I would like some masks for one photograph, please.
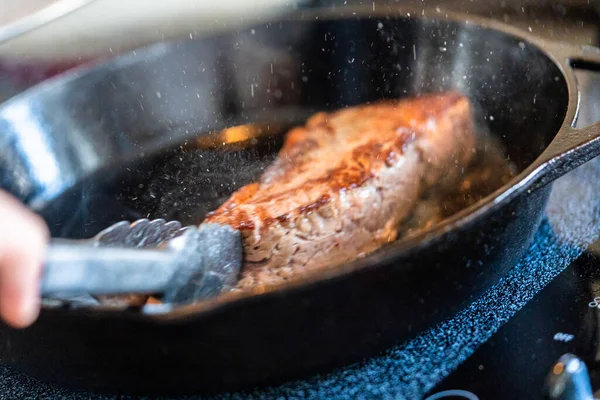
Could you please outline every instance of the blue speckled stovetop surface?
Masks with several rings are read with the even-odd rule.
[[[266,399],[279,398],[292,399],[401,398],[419,399],[467,358],[518,310],[574,260],[590,242],[597,238],[600,232],[600,160],[594,160],[555,182],[545,218],[531,248],[518,265],[492,289],[462,312],[411,341],[390,350],[384,355],[324,375],[316,376],[308,380],[292,382],[279,386],[243,393],[226,394],[210,397],[216,399]],[[101,396],[69,391],[55,386],[44,384],[16,372],[0,363],[0,400],[41,399],[128,399],[131,397]],[[186,397],[181,399],[197,399],[205,397]]]

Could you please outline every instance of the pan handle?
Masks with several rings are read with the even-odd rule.
[[[534,181],[530,190],[532,191],[543,187],[572,170],[600,155],[600,121],[583,128],[574,128],[578,112],[571,121],[566,121],[554,139],[535,164],[533,173]],[[559,61],[563,67],[569,86],[577,91],[577,103],[581,96],[574,73],[574,69],[579,69],[600,72],[600,49],[592,46],[585,46],[577,47],[570,45],[559,44],[551,47],[550,51]]]

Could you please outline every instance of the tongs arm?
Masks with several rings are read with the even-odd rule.
[[[178,266],[176,253],[168,250],[124,248],[109,246],[96,246],[83,244],[79,241],[59,239],[53,239],[50,244],[41,284],[42,296],[60,293],[78,293],[101,294],[136,293],[142,294],[161,293],[168,289]]]

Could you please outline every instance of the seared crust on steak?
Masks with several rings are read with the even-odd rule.
[[[413,211],[422,192],[433,185],[444,185],[455,182],[472,157],[475,147],[474,124],[468,99],[458,93],[450,92],[349,108],[331,113],[320,113],[309,119],[305,126],[290,131],[276,161],[267,168],[260,181],[241,188],[225,203],[207,217],[206,222],[229,224],[243,233],[246,262],[239,287],[276,283],[312,270],[336,265],[373,251],[396,238],[401,224]]]

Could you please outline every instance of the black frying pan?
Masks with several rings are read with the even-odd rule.
[[[572,128],[577,115],[578,93],[572,67],[600,68],[600,54],[592,49],[573,48],[546,42],[496,23],[411,9],[385,14],[346,9],[335,14],[306,12],[282,21],[216,37],[157,45],[92,69],[83,69],[43,84],[5,104],[0,110],[2,185],[45,216],[55,236],[89,236],[110,223],[139,215],[131,188],[143,187],[153,155],[200,133],[247,122],[287,123],[318,110],[453,88],[464,92],[479,106],[492,134],[500,138],[520,172],[510,183],[432,231],[393,244],[365,258],[309,280],[257,296],[185,307],[164,315],[152,315],[130,310],[73,310],[45,307],[37,324],[24,331],[0,328],[0,359],[14,363],[21,370],[37,378],[83,388],[127,392],[183,392],[224,389],[300,376],[371,355],[411,336],[451,315],[496,282],[522,256],[538,226],[550,191],[549,182],[600,153],[600,124],[579,130]],[[250,171],[266,159],[258,152],[242,152],[242,157],[215,159],[216,173],[204,180],[207,199],[221,199],[250,177]]]

